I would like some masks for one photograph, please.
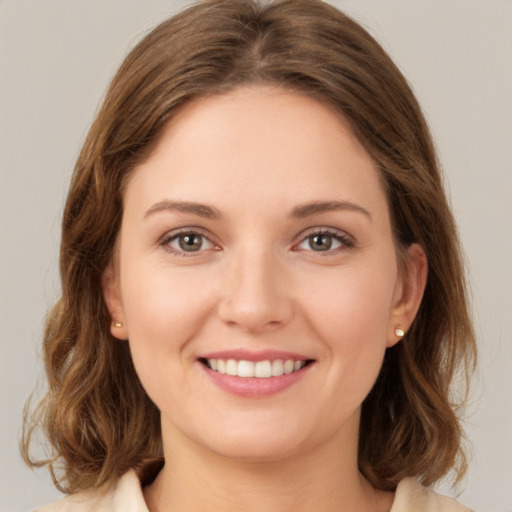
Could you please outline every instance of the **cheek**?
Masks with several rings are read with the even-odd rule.
[[[209,310],[209,300],[208,291],[200,287],[201,277],[186,271],[174,272],[158,264],[153,266],[134,265],[132,269],[128,263],[121,278],[123,303],[130,346],[135,365],[141,377],[156,375],[155,369],[165,361],[165,365],[172,366],[187,362],[186,343],[195,336]]]
[[[373,339],[376,343],[385,342],[395,288],[396,276],[392,266],[372,266],[368,265],[361,268],[353,267],[326,274],[320,280],[318,275],[311,285],[306,285],[301,293],[304,315],[331,340],[342,339],[346,341],[352,338],[357,346],[357,339]]]
[[[380,370],[386,347],[388,327],[396,277],[392,266],[377,265],[344,269],[319,281],[302,292],[305,299],[301,308],[310,327],[323,345],[326,359],[330,361],[327,384],[331,386],[353,391],[355,403],[363,399],[370,390]]]

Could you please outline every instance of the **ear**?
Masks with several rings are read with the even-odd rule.
[[[397,280],[392,308],[388,327],[387,346],[390,347],[396,344],[408,330],[413,322],[421,303],[423,296],[427,280],[428,268],[428,264],[425,252],[419,244],[412,244],[407,250],[406,261],[400,275]]]
[[[110,333],[116,338],[120,340],[128,340],[128,332],[126,326],[124,312],[122,304],[119,281],[118,274],[113,264],[110,264],[102,275],[102,289],[105,302],[111,318]]]

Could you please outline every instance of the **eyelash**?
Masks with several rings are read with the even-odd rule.
[[[200,229],[196,228],[184,228],[177,231],[174,231],[165,235],[159,242],[158,245],[164,247],[167,251],[176,256],[183,257],[193,257],[199,253],[204,252],[202,250],[189,252],[181,250],[177,250],[170,246],[170,243],[174,241],[179,239],[179,237],[184,235],[197,236],[201,237],[203,240],[207,240],[210,244],[215,245],[206,234],[203,233]]]
[[[333,229],[325,228],[314,228],[305,234],[301,234],[299,242],[294,244],[294,247],[303,243],[315,236],[329,236],[342,246],[332,249],[328,249],[324,251],[316,251],[309,249],[312,253],[316,253],[316,256],[323,257],[332,256],[340,251],[352,249],[355,245],[353,239],[346,235],[344,232]],[[195,236],[199,236],[203,241],[206,240],[214,246],[216,245],[207,235],[197,228],[185,228],[169,233],[160,239],[158,245],[164,247],[167,251],[176,256],[183,257],[192,257],[204,251],[202,250],[188,252],[183,250],[178,250],[170,246],[171,242],[178,240],[180,236],[186,235]],[[292,249],[297,251],[299,249]]]
[[[314,228],[305,234],[301,234],[301,238],[299,245],[305,242],[315,236],[328,236],[342,245],[340,247],[323,251],[315,251],[311,249],[309,250],[317,256],[322,257],[332,256],[334,254],[338,254],[340,251],[347,250],[354,248],[355,244],[352,238],[350,238],[346,233],[334,229],[324,228]]]

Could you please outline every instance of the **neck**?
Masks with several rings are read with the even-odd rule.
[[[212,452],[188,439],[173,439],[172,443],[167,442],[164,434],[164,448],[166,463],[153,484],[145,488],[144,492],[148,507],[153,512],[185,512],[199,510],[206,512],[229,512],[242,510],[246,512],[309,512],[319,510],[330,512],[389,511],[393,495],[376,491],[359,472],[357,466],[357,441],[348,443],[343,433],[314,448],[276,460],[248,460],[228,458]]]

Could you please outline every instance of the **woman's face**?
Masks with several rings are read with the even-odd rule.
[[[117,260],[105,280],[105,294],[114,321],[123,322],[121,327],[113,325],[112,332],[118,338],[128,338],[136,370],[146,391],[162,413],[164,443],[180,439],[230,457],[281,458],[326,442],[350,439],[351,447],[356,445],[360,406],[378,376],[386,347],[396,343],[395,327],[405,328],[404,288],[399,275],[387,204],[375,165],[341,117],[313,100],[275,88],[244,87],[228,94],[199,99],[183,108],[167,127],[151,156],[135,170],[126,189]]]

